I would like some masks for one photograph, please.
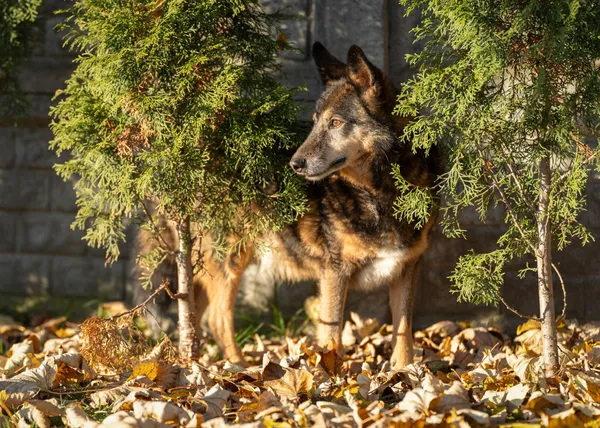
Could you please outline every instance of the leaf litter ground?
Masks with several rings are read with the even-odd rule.
[[[168,337],[151,347],[132,317],[109,318],[91,317],[79,326],[56,318],[34,328],[25,328],[7,317],[0,317],[0,337],[3,353],[0,357],[0,426],[137,427],[219,427],[237,424],[253,427],[339,426],[344,427],[447,427],[496,426],[600,427],[600,326],[560,322],[561,373],[556,379],[545,379],[541,374],[541,337],[538,323],[530,321],[518,327],[514,341],[498,330],[444,320],[415,333],[416,362],[400,371],[392,371],[389,362],[391,351],[391,327],[353,314],[342,332],[346,353],[342,359],[335,352],[316,348],[307,336],[265,339],[256,335],[242,349],[252,366],[248,368],[218,360],[218,349],[204,336],[202,359],[194,362],[181,362]]]

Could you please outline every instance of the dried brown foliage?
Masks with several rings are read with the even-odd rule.
[[[77,329],[62,320],[52,321],[33,329],[27,329],[5,318],[0,320],[0,338],[12,347],[0,360],[0,423],[9,426],[31,424],[48,428],[61,420],[65,426],[108,427],[220,427],[238,423],[253,427],[304,427],[308,426],[379,427],[468,427],[495,426],[600,427],[600,327],[593,325],[580,326],[575,322],[562,323],[559,330],[562,354],[560,377],[553,379],[544,378],[539,351],[539,323],[529,321],[518,328],[516,340],[511,341],[502,331],[444,320],[415,333],[416,362],[400,372],[390,371],[391,327],[355,315],[346,323],[343,340],[347,351],[342,358],[334,352],[317,349],[308,337],[271,339],[257,337],[242,350],[253,366],[246,368],[215,359],[218,351],[214,345],[203,344],[204,353],[200,361],[185,364],[179,361],[172,343],[166,338],[151,350],[139,344],[142,340],[129,315],[114,319],[90,318]]]
[[[132,317],[124,317],[116,321],[112,319],[97,317],[91,317],[82,323],[80,336],[81,344],[81,353],[91,366],[99,370],[108,371],[130,370],[134,359],[147,351],[146,340],[134,326]]]

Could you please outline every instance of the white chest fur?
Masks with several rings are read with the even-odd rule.
[[[365,264],[358,273],[356,279],[356,285],[362,289],[373,289],[388,284],[392,278],[399,274],[407,254],[407,250],[392,249],[394,250],[384,249],[379,252],[377,256]]]

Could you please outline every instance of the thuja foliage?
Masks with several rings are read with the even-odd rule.
[[[119,256],[119,244],[125,237],[125,219],[132,218],[154,233],[160,233],[157,218],[162,217],[177,222],[186,217],[195,232],[212,231],[218,236],[242,236],[249,240],[263,233],[279,229],[296,218],[305,207],[301,184],[283,159],[283,152],[297,145],[299,137],[296,125],[297,106],[292,99],[296,91],[277,82],[278,54],[288,47],[278,29],[279,15],[267,15],[254,0],[148,0],[79,0],[68,12],[66,44],[78,52],[77,66],[64,91],[57,95],[59,102],[52,111],[54,139],[50,145],[59,153],[67,151],[71,158],[55,168],[64,179],[74,178],[78,209],[74,226],[86,230],[85,238],[90,245],[105,247],[110,261]],[[160,246],[145,260],[155,267],[165,255],[166,248]],[[243,245],[245,241],[239,240],[231,245]]]
[[[407,58],[418,72],[404,87],[398,101],[396,113],[416,117],[405,129],[404,139],[425,150],[437,143],[446,155],[447,172],[441,177],[435,190],[443,196],[443,230],[450,237],[464,236],[458,217],[462,210],[475,205],[483,221],[489,208],[500,204],[505,210],[506,231],[498,240],[496,250],[483,254],[472,252],[461,257],[452,275],[453,289],[462,300],[488,304],[498,303],[506,265],[510,261],[522,263],[521,275],[533,269],[547,286],[552,278],[525,264],[529,260],[545,256],[545,244],[551,242],[552,248],[561,250],[574,240],[586,244],[593,236],[580,222],[579,214],[585,209],[585,188],[590,168],[598,168],[598,150],[588,145],[599,132],[600,100],[600,3],[594,0],[551,0],[543,2],[524,0],[401,0],[409,13],[422,13],[421,25],[414,29],[415,38],[423,43],[423,50]],[[397,204],[432,204],[426,192],[408,189]]]
[[[20,89],[15,72],[16,68],[27,54],[31,45],[35,23],[42,0],[3,0],[0,4],[0,116],[17,116],[23,114],[26,108],[26,104]]]

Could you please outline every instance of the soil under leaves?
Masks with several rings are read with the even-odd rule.
[[[217,348],[204,338],[202,360],[190,363],[179,361],[172,343],[166,338],[151,347],[131,317],[108,319],[92,317],[79,326],[57,318],[29,330],[0,315],[0,337],[3,353],[0,357],[0,426],[137,427],[196,426],[219,427],[235,423],[255,427],[335,426],[460,427],[493,425],[567,427],[600,427],[600,327],[567,322],[560,325],[561,375],[555,379],[544,379],[541,373],[539,325],[531,320],[520,326],[514,341],[499,330],[448,321],[440,322],[415,333],[416,363],[399,372],[390,370],[391,327],[354,315],[345,325],[343,337],[346,354],[342,360],[335,352],[315,348],[307,336],[265,340],[257,336],[242,349],[253,366],[246,368],[219,360]]]

